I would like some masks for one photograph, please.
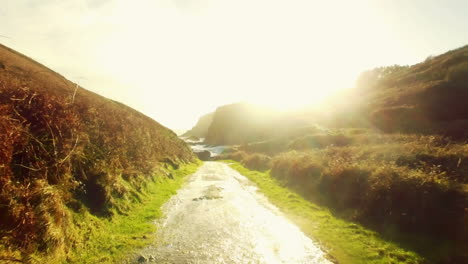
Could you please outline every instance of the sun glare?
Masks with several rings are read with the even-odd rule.
[[[117,25],[118,30],[108,36],[99,52],[103,68],[108,69],[110,74],[126,85],[144,93],[144,100],[139,99],[135,107],[146,113],[160,113],[172,107],[170,100],[160,101],[157,106],[152,101],[163,92],[170,97],[198,98],[184,101],[188,107],[200,107],[200,101],[208,101],[202,105],[210,105],[211,109],[203,109],[191,116],[186,114],[177,118],[167,115],[155,117],[163,123],[167,120],[193,123],[201,112],[211,111],[217,105],[239,101],[248,101],[269,106],[279,110],[287,110],[318,103],[341,88],[351,87],[357,74],[368,66],[359,51],[366,47],[360,47],[352,39],[351,28],[356,36],[370,39],[369,26],[363,27],[365,19],[362,5],[355,4],[347,6],[346,12],[337,10],[342,20],[328,19],[319,9],[334,9],[332,5],[323,3],[318,10],[316,5],[306,1],[282,2],[257,1],[249,4],[249,9],[244,9],[241,3],[235,4],[225,1],[217,3],[209,2],[202,8],[194,9],[190,6],[162,6],[150,1],[143,1],[138,12],[129,12],[125,5],[117,5],[108,20]],[[357,50],[352,53],[341,47],[343,36],[331,32],[342,31],[342,21],[347,21],[345,36],[350,38],[346,45]],[[112,94],[119,99],[128,97],[128,93],[124,90]],[[147,28],[141,28],[142,23],[151,27],[151,34],[147,34]],[[131,53],[121,51],[131,49]],[[187,122],[179,119],[192,119]],[[363,15],[355,16],[362,11]]]
[[[293,0],[289,1],[243,0],[234,1],[220,0],[189,1],[181,0],[161,1],[141,0],[136,4],[123,0],[113,0],[90,6],[82,2],[64,3],[48,12],[46,7],[32,10],[24,15],[35,21],[23,28],[37,26],[21,35],[28,36],[51,36],[50,41],[18,48],[49,64],[70,79],[76,80],[75,76],[85,76],[77,82],[86,88],[131,106],[172,128],[190,128],[200,115],[214,110],[217,106],[242,101],[264,104],[280,109],[291,109],[321,102],[325,98],[341,89],[352,87],[357,76],[362,71],[379,66],[421,61],[430,52],[418,42],[404,42],[400,39],[411,39],[398,23],[398,17],[389,16],[389,9],[396,8],[391,4],[368,0],[340,1],[338,9],[336,1]],[[55,17],[55,21],[64,21],[51,28],[41,25],[44,17]],[[33,43],[35,39],[17,38],[14,43]],[[58,43],[64,43],[56,53],[51,47],[58,47]],[[181,106],[186,107],[190,112],[179,111]],[[13,27],[12,31],[17,32],[20,27]],[[69,63],[70,59],[74,61],[73,68]],[[1,34],[12,35],[8,31]],[[65,14],[62,10],[71,10]]]

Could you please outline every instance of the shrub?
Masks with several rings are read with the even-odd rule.
[[[304,136],[293,141],[289,144],[289,149],[294,150],[304,150],[314,148],[323,148],[329,146],[345,146],[350,145],[352,141],[351,137],[346,136],[342,134],[317,134],[315,135],[310,135]]]
[[[455,66],[450,67],[447,73],[446,78],[447,81],[452,81],[458,83],[467,83],[468,81],[468,62],[464,62]],[[464,60],[468,60],[468,56],[464,58],[466,59]]]
[[[465,186],[468,163],[466,156],[468,150],[466,145],[453,143],[441,137],[434,136],[390,135],[382,135],[379,145],[372,138],[370,145],[361,145],[341,147],[331,147],[305,152],[293,151],[276,155],[272,161],[271,175],[280,180],[306,197],[329,206],[342,216],[371,226],[380,231],[395,230],[401,233],[422,235],[445,241],[450,240],[457,244],[456,251],[463,252],[468,232],[466,225],[466,206],[468,202],[468,193]],[[400,143],[391,143],[391,139]]]
[[[378,223],[379,227],[383,229],[386,225],[391,224],[397,226],[401,232],[417,232],[432,235],[441,238],[456,239],[458,242],[460,238],[457,233],[464,230],[463,225],[465,214],[464,206],[467,202],[466,194],[459,187],[451,185],[448,181],[443,178],[440,171],[435,170],[428,174],[402,167],[385,166],[375,170],[370,179],[370,190],[368,199],[363,216],[369,219],[373,219],[373,223]]]
[[[240,162],[241,162],[246,159],[246,158],[249,154],[243,151],[231,151],[233,152],[224,153],[220,155],[214,157],[215,160],[223,160],[227,159],[234,160]]]
[[[323,167],[320,160],[316,156],[311,153],[298,153],[293,151],[279,155],[273,159],[271,173],[273,176],[290,184],[300,186],[306,191],[314,190],[320,180]]]
[[[277,139],[269,140],[267,141],[257,142],[246,144],[240,146],[240,150],[248,152],[253,152],[267,154],[271,155],[280,152],[286,151],[289,140],[286,138],[279,138]]]
[[[271,158],[268,156],[263,154],[257,153],[249,153],[242,151],[234,151],[236,152],[224,153],[216,157],[214,157],[218,160],[223,160],[228,159],[237,161],[241,163],[248,168],[253,170],[257,170],[261,171],[269,169],[271,165]]]
[[[270,168],[271,158],[268,156],[263,154],[255,153],[253,154],[248,155],[242,160],[242,164],[246,166],[246,167],[250,169],[262,171],[266,170]]]
[[[320,191],[328,198],[328,202],[335,208],[342,210],[349,208],[362,209],[364,203],[367,198],[369,190],[369,176],[372,172],[367,167],[346,163],[345,163],[328,166],[320,183]]]
[[[408,132],[419,132],[424,130],[428,128],[429,122],[427,116],[423,113],[418,108],[405,106],[395,107],[385,108],[374,111],[371,115],[370,119],[372,124],[385,133],[389,133],[401,131]]]

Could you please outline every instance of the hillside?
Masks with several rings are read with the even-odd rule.
[[[0,260],[14,259],[20,256],[13,252],[19,252],[23,261],[30,261],[31,253],[51,255],[55,252],[66,252],[77,245],[77,241],[84,238],[73,232],[77,223],[71,219],[86,212],[105,218],[117,214],[124,214],[127,209],[120,201],[131,199],[146,183],[164,175],[166,170],[195,160],[191,150],[171,131],[150,118],[122,104],[103,97],[82,88],[42,65],[15,51],[0,44]]]
[[[375,127],[385,132],[412,132],[429,134],[434,133],[461,139],[468,137],[468,109],[465,104],[468,100],[468,45],[440,55],[428,57],[425,61],[412,66],[398,66],[380,67],[363,73],[359,78],[355,88],[350,90],[346,95],[339,95],[332,100],[329,110],[334,118],[334,125],[339,126],[347,125]]]
[[[394,66],[377,68],[362,74],[355,88],[346,91],[331,98],[321,113],[313,112],[294,113],[289,115],[317,123],[315,127],[303,122],[306,126],[292,126],[279,119],[269,126],[276,131],[291,128],[290,133],[260,138],[241,127],[235,132],[248,140],[232,147],[233,151],[217,158],[237,160],[251,170],[265,171],[268,176],[300,194],[305,198],[328,208],[336,215],[344,219],[362,224],[378,232],[387,239],[416,251],[426,259],[426,263],[466,263],[468,259],[468,210],[468,148],[467,141],[468,121],[468,45],[412,66]],[[239,124],[243,116],[240,110],[233,124]],[[224,118],[224,127],[230,127],[229,120]],[[248,121],[255,124],[250,115]],[[225,136],[231,135],[229,129]]]
[[[208,132],[208,130],[211,124],[213,119],[214,113],[209,113],[200,117],[195,126],[190,130],[184,133],[183,136],[187,136],[188,137],[193,136],[199,138],[205,138]]]
[[[195,126],[203,129],[197,130],[199,137],[206,137],[206,141],[210,144],[238,144],[272,139],[276,137],[288,137],[306,132],[314,124],[319,124],[326,127],[343,128],[353,127],[358,128],[374,129],[384,132],[398,132],[409,133],[438,134],[461,140],[468,138],[468,109],[465,104],[468,100],[468,46],[453,50],[438,56],[428,57],[425,61],[412,66],[397,66],[379,67],[362,73],[358,79],[354,88],[343,91],[329,98],[320,111],[306,109],[288,113],[278,113],[269,109],[243,103],[221,106],[215,112],[209,128],[205,130],[210,120],[205,118]]]
[[[208,130],[205,140],[208,144],[220,145],[225,144],[235,144],[258,140],[270,127],[275,116],[266,109],[262,108],[246,103],[239,103],[229,105],[222,106],[217,109],[214,114],[213,120]]]
[[[308,131],[312,123],[313,118],[316,114],[304,114],[304,112],[294,112],[284,113],[260,106],[247,103],[235,103],[233,104],[221,106],[216,109],[213,119],[208,129],[205,140],[208,144],[219,145],[239,144],[271,139],[279,137],[288,137],[299,133],[300,134]]]

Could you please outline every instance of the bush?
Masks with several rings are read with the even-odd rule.
[[[242,151],[237,151],[229,153],[224,153],[216,157],[217,160],[227,160],[225,159],[233,160],[237,161],[241,163],[246,167],[253,170],[257,170],[261,171],[269,169],[271,166],[271,158],[268,156],[263,154],[257,153],[249,153]]]
[[[319,158],[311,153],[298,153],[293,151],[279,155],[273,159],[272,164],[271,175],[292,185],[299,186],[306,191],[315,190],[322,174],[323,166]]]
[[[371,115],[370,119],[373,125],[382,131],[386,133],[399,132],[399,131],[408,132],[420,132],[428,129],[429,123],[428,117],[419,109],[413,107],[404,106],[400,107],[395,107],[385,108],[374,111]]]
[[[367,168],[362,166],[346,163],[334,164],[334,166],[327,167],[321,182],[320,183],[320,190],[327,198],[329,203],[335,208],[342,210],[350,208],[361,210],[366,199],[369,199],[366,196],[369,190],[369,178],[371,171]]]
[[[262,171],[267,170],[270,168],[271,164],[271,159],[270,157],[263,154],[255,153],[256,154],[251,154],[246,156],[242,161],[242,164],[246,166],[246,167],[250,169]]]
[[[346,146],[352,144],[352,138],[341,134],[317,134],[315,135],[310,135],[304,136],[293,141],[289,144],[289,149],[294,150],[304,150],[314,148],[323,148],[329,146]]]
[[[466,84],[468,81],[468,62],[464,62],[455,66],[450,67],[447,73],[446,78],[447,81],[451,81],[462,84]],[[468,61],[468,56],[464,59]]]
[[[236,151],[238,150],[226,153],[223,153],[220,155],[214,157],[215,160],[234,160],[240,162],[241,162],[246,159],[246,158],[249,154],[243,151]]]
[[[468,231],[465,227],[467,217],[465,208],[468,203],[468,193],[464,184],[468,167],[467,150],[466,145],[449,145],[445,139],[439,137],[419,136],[385,135],[380,144],[340,147],[330,147],[307,152],[290,152],[277,155],[272,161],[271,175],[280,180],[306,197],[329,206],[342,216],[371,226],[380,231],[394,230],[407,234],[418,234],[444,240],[450,240],[459,245],[466,243]],[[392,138],[401,143],[395,144],[386,143]],[[463,247],[454,249],[463,251]]]
[[[440,171],[435,170],[428,174],[402,167],[385,166],[375,170],[370,178],[370,190],[363,215],[366,219],[372,219],[372,223],[377,223],[379,228],[383,229],[388,225],[394,225],[398,227],[400,232],[407,232],[427,234],[440,238],[460,240],[459,232],[464,232],[464,223],[465,211],[464,207],[467,203],[467,199],[466,194],[459,187],[451,185],[448,181],[443,178]]]
[[[240,150],[248,152],[253,152],[267,154],[269,155],[274,154],[280,152],[286,151],[287,149],[288,144],[289,140],[286,138],[281,138],[272,140],[265,141],[246,144],[240,146]]]

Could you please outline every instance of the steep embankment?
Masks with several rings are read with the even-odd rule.
[[[209,113],[205,115],[201,116],[195,126],[190,130],[183,134],[183,136],[187,136],[188,137],[193,136],[199,138],[205,138],[208,132],[208,130],[211,124],[213,119],[214,113]]]
[[[150,118],[120,103],[110,100],[79,87],[46,67],[0,44],[0,258],[9,259],[16,252],[21,252],[23,261],[30,260],[29,255],[34,252],[42,252],[52,256],[56,252],[65,252],[76,245],[78,238],[72,231],[72,215],[90,212],[103,217],[123,213],[128,209],[120,203],[140,190],[147,182],[163,175],[166,168],[176,168],[182,163],[193,161],[194,157],[189,148],[171,131]]]

